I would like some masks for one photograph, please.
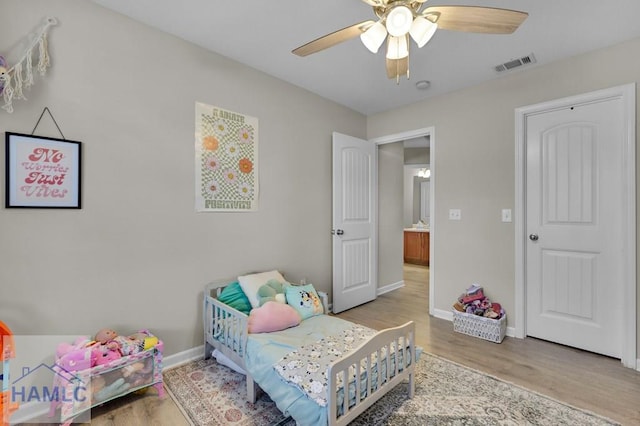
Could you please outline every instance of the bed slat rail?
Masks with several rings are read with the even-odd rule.
[[[204,359],[211,358],[214,347],[241,368],[245,369],[244,356],[248,337],[247,320],[247,315],[217,300],[224,287],[235,279],[226,279],[210,283],[205,288],[203,314],[204,312],[204,334],[205,350]],[[251,376],[247,375],[247,400],[253,403],[257,400],[258,389]]]
[[[336,361],[329,366],[328,389],[330,400],[335,398],[336,403],[329,404],[329,424],[337,426],[345,425],[352,421],[389,391],[404,380],[408,378],[408,393],[410,398],[414,396],[415,332],[415,325],[412,321],[401,326],[384,330],[379,332],[345,358]],[[343,393],[341,405],[336,402],[341,400],[338,395],[341,389]],[[354,396],[355,403],[350,403]],[[353,389],[355,395],[350,394]]]
[[[215,298],[207,295],[204,302],[205,326],[205,340],[209,345],[217,347],[223,353],[228,356],[227,351],[231,354],[243,356],[245,350],[248,335],[246,323],[247,317],[245,314],[227,305],[220,302]],[[205,355],[206,359],[212,355],[210,353]]]

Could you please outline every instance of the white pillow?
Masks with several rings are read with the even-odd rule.
[[[286,282],[284,278],[277,270],[273,270],[273,271],[251,274],[238,277],[239,284],[251,304],[252,308],[256,308],[260,306],[257,294],[259,289],[270,280],[274,279],[282,283]]]

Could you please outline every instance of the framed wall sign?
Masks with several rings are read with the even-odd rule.
[[[6,132],[6,198],[5,207],[10,208],[58,208],[81,209],[81,143],[68,140]]]

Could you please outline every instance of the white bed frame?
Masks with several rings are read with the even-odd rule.
[[[329,384],[327,405],[329,426],[338,426],[347,425],[403,380],[408,379],[409,384],[408,397],[413,399],[415,388],[414,378],[415,358],[415,324],[411,321],[404,325],[379,331],[350,354],[332,363],[329,367]],[[210,358],[214,348],[246,371],[244,359],[248,334],[247,329],[247,315],[217,300],[223,288],[236,280],[228,279],[213,282],[207,285],[204,292],[204,323],[205,359]],[[355,368],[357,378],[366,372],[367,379],[363,389],[359,379],[351,382],[355,387],[356,402],[351,406],[348,396],[344,398],[342,414],[338,415],[336,397],[338,393],[337,378],[340,374],[346,384],[350,367]],[[256,402],[259,387],[247,371],[247,398],[249,402]],[[386,376],[381,380],[372,381],[371,370],[383,371],[382,365],[385,364],[394,368],[386,368]]]

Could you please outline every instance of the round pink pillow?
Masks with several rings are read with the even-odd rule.
[[[301,317],[295,309],[288,305],[272,301],[269,301],[260,307],[251,310],[248,320],[248,333],[263,333],[283,330],[298,325],[301,321]]]

